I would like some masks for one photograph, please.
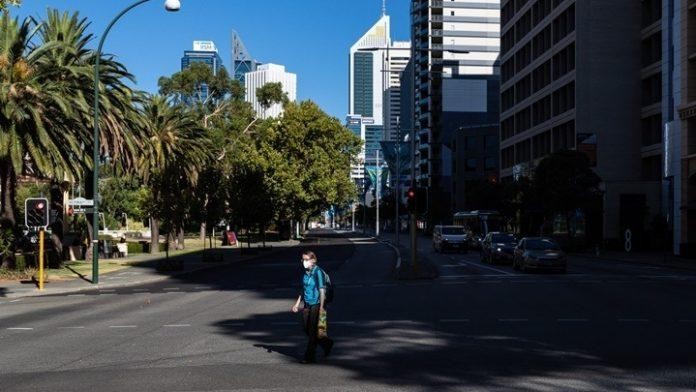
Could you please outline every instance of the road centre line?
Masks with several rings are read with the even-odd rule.
[[[116,329],[130,329],[137,328],[137,326],[133,325],[123,325],[119,326],[118,325],[114,326],[109,326],[109,328]]]
[[[16,303],[21,301],[21,299],[15,299],[17,300],[12,300],[8,302],[10,303]]]
[[[20,327],[10,327],[12,328],[7,328],[7,330],[16,331],[30,331],[34,330],[34,328]]]
[[[460,264],[465,265],[472,265],[472,266],[486,269],[504,274],[510,276],[514,276],[518,274],[511,273],[507,271],[483,265],[479,263],[470,261],[463,260],[464,263],[460,262]]]
[[[66,330],[72,330],[85,329],[85,327],[83,326],[76,326],[72,327],[60,327],[57,329]]]
[[[170,324],[168,325],[163,325],[164,328],[182,328],[191,327],[191,325],[189,324]]]

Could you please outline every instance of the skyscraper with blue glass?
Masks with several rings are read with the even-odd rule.
[[[246,74],[252,72],[257,71],[259,65],[252,57],[237,32],[232,32],[232,52],[233,78],[245,84]]]

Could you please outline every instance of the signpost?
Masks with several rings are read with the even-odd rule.
[[[70,199],[68,202],[68,208],[72,210],[74,213],[83,214],[88,212],[92,212],[91,210],[94,206],[94,200],[82,198],[83,197],[79,197],[74,199]]]
[[[38,264],[39,270],[38,275],[38,284],[40,292],[44,290],[44,239],[45,231],[50,222],[49,203],[48,199],[44,198],[29,198],[25,200],[25,224],[28,228],[32,228],[39,231],[39,251]]]

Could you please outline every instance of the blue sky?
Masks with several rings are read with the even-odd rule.
[[[154,0],[132,11],[114,27],[105,46],[105,52],[115,54],[136,77],[138,88],[156,93],[158,77],[178,71],[183,50],[190,49],[193,40],[214,40],[226,65],[230,64],[231,30],[237,30],[254,58],[262,62],[272,62],[286,65],[289,71],[298,74],[298,98],[314,100],[331,115],[343,119],[347,111],[348,61],[348,49],[380,18],[381,0],[182,0],[183,8],[179,13],[171,14],[164,11],[163,0]],[[135,0],[24,0],[24,6],[11,12],[19,17],[44,15],[47,8],[77,11],[92,22],[91,30],[98,38],[111,18]],[[392,18],[392,36],[398,40],[408,40],[409,22],[409,2],[405,0],[387,0],[388,10]]]

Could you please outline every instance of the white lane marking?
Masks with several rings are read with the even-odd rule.
[[[471,321],[468,319],[441,319],[440,322],[445,323],[467,323]]]
[[[566,318],[562,319],[557,319],[558,322],[563,323],[570,323],[589,322],[589,320],[584,318]]]
[[[10,301],[10,303],[16,303],[21,301],[21,299],[18,299]]]
[[[381,288],[392,287],[396,287],[397,285],[392,283],[390,284],[375,284],[371,286],[374,288]]]
[[[115,326],[109,326],[109,328],[116,329],[130,329],[137,328],[137,326],[133,325],[120,325],[122,326],[117,325]]]
[[[354,321],[335,321],[331,323],[334,325],[353,325],[357,323]]]
[[[77,326],[73,327],[61,327],[57,329],[68,330],[72,330],[85,329],[85,327],[83,326]]]
[[[14,327],[10,328],[7,328],[7,330],[16,331],[29,331],[34,330],[34,328],[18,327]]]
[[[164,328],[182,328],[191,327],[191,325],[189,324],[170,324],[168,325],[163,325]]]
[[[529,321],[528,319],[516,318],[503,318],[505,319],[501,319],[497,320],[500,322],[509,323],[523,322],[527,322]]]
[[[618,320],[619,322],[634,323],[640,323],[649,322],[649,320],[648,319],[630,318],[619,318]]]
[[[513,276],[518,275],[507,271],[500,269],[483,265],[478,263],[469,261],[468,264],[465,259],[462,264],[461,262],[460,264],[465,265],[470,265],[476,267],[485,269],[504,274],[504,275]]]

